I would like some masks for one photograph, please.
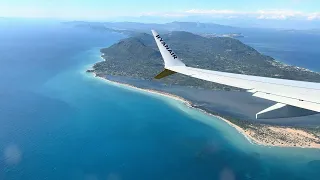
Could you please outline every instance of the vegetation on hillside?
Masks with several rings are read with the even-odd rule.
[[[244,44],[240,41],[236,39],[225,37],[221,37],[207,38],[187,32],[179,31],[163,35],[165,40],[185,64],[192,67],[243,74],[271,77],[307,81],[320,82],[320,74],[292,66],[283,65],[272,58],[261,54],[251,47]],[[163,60],[152,36],[148,34],[143,33],[124,39],[108,48],[101,49],[102,56],[105,60],[94,65],[94,71],[100,76],[110,75],[131,77],[139,79],[150,80],[154,80],[153,77],[163,70]],[[169,85],[173,84],[201,88],[214,89],[222,89],[229,90],[230,88],[225,86],[192,78],[179,74],[175,74],[158,81]]]

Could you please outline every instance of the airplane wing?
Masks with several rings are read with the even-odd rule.
[[[277,102],[276,104],[256,114],[256,119],[282,118],[289,117],[295,117],[316,114],[320,112],[320,83],[306,82],[263,77],[238,74],[215,71],[201,69],[197,68],[187,67],[184,63],[180,61],[178,57],[156,31],[152,30],[153,35],[164,61],[165,66],[165,70],[154,78],[159,79],[175,73],[179,73],[196,78],[221,84],[244,89],[253,94],[253,96]]]

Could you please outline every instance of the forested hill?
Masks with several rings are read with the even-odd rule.
[[[252,75],[290,79],[307,81],[320,82],[320,74],[292,66],[287,66],[277,62],[273,58],[261,54],[251,47],[244,44],[236,39],[221,37],[207,38],[187,32],[177,31],[172,33],[161,35],[164,39],[184,63],[189,66],[212,70]],[[135,77],[133,78],[152,80],[155,75],[163,70],[163,61],[153,38],[150,34],[138,34],[136,36],[124,39],[108,48],[101,49],[102,55],[105,61],[98,63],[94,66],[94,71],[100,76],[111,75]],[[226,87],[177,74],[176,74],[158,81],[168,84],[175,84],[202,88],[219,89]]]

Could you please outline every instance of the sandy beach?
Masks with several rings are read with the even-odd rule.
[[[248,129],[244,129],[226,119],[216,115],[210,113],[204,110],[197,108],[193,107],[191,102],[179,96],[170,93],[154,90],[141,88],[134,86],[130,84],[113,81],[103,77],[97,76],[93,71],[92,73],[95,77],[112,84],[116,85],[120,85],[131,88],[136,90],[155,94],[173,99],[179,101],[183,103],[190,108],[196,109],[208,115],[212,116],[221,120],[225,122],[234,128],[245,137],[247,138],[249,142],[259,145],[265,146],[286,147],[314,148],[320,149],[320,140],[319,136],[299,129],[269,125],[260,125],[256,127],[255,125],[250,125]]]

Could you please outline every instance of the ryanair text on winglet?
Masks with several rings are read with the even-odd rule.
[[[164,41],[160,36],[160,35],[155,36],[158,38],[156,39],[159,39],[162,44],[168,51],[174,59],[177,59],[178,58],[175,54]]]

